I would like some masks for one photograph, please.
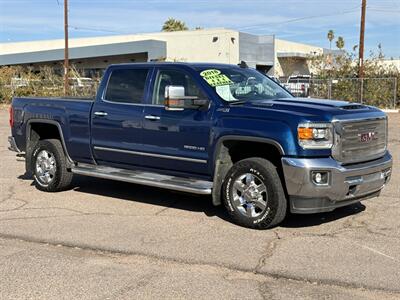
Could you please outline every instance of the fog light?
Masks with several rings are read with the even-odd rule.
[[[327,185],[329,181],[329,172],[325,171],[312,171],[311,176],[313,183],[317,185]]]
[[[322,174],[320,173],[316,173],[315,172],[314,177],[316,183],[321,183],[322,179]]]

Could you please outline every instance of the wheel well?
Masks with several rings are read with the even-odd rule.
[[[264,158],[268,160],[276,166],[277,168],[281,166],[281,153],[275,145],[261,142],[245,141],[226,141],[222,143],[228,150],[232,163],[235,163],[240,160],[252,157],[259,157]]]
[[[256,157],[260,157],[268,160],[276,167],[285,191],[286,190],[281,160],[282,154],[280,149],[275,144],[259,141],[228,140],[221,142],[219,149],[217,149],[215,166],[213,196],[213,204],[217,205],[221,204],[221,188],[224,180],[227,173],[234,163],[247,158]]]
[[[57,139],[61,140],[60,132],[59,131],[57,126],[53,124],[41,123],[34,123],[30,125],[29,142],[34,143],[35,143],[40,140],[49,139]]]
[[[46,139],[56,139],[60,140],[64,148],[63,141],[59,129],[56,124],[46,123],[30,123],[28,129],[27,134],[25,162],[26,171],[30,174],[31,167],[32,154],[35,146],[38,141]],[[67,153],[65,148],[64,151],[66,155]]]

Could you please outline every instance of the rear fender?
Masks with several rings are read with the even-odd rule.
[[[61,126],[57,121],[45,119],[31,119],[27,121],[26,130],[26,171],[29,172],[31,168],[31,163],[32,152],[36,144],[40,138],[32,129],[32,124],[47,124],[50,126],[56,126],[59,136],[65,155],[67,159],[68,167],[72,167],[73,161],[70,156],[69,156]]]

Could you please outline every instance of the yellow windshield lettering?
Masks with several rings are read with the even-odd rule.
[[[203,78],[210,86],[214,87],[218,86],[229,85],[233,83],[229,78],[229,77],[224,74],[222,74],[220,70],[214,69],[209,69],[201,72],[200,74]]]

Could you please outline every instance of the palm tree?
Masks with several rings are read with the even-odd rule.
[[[330,43],[330,49],[331,51],[331,46],[333,39],[334,41],[335,34],[334,36],[334,32],[333,30],[329,30],[327,34],[327,37]]]
[[[184,22],[173,18],[167,18],[169,19],[165,21],[162,27],[162,31],[167,32],[179,31],[183,31],[188,30],[188,28]]]
[[[344,41],[343,37],[339,36],[336,42],[336,47],[341,50],[342,49],[343,49],[345,45],[345,41]]]

